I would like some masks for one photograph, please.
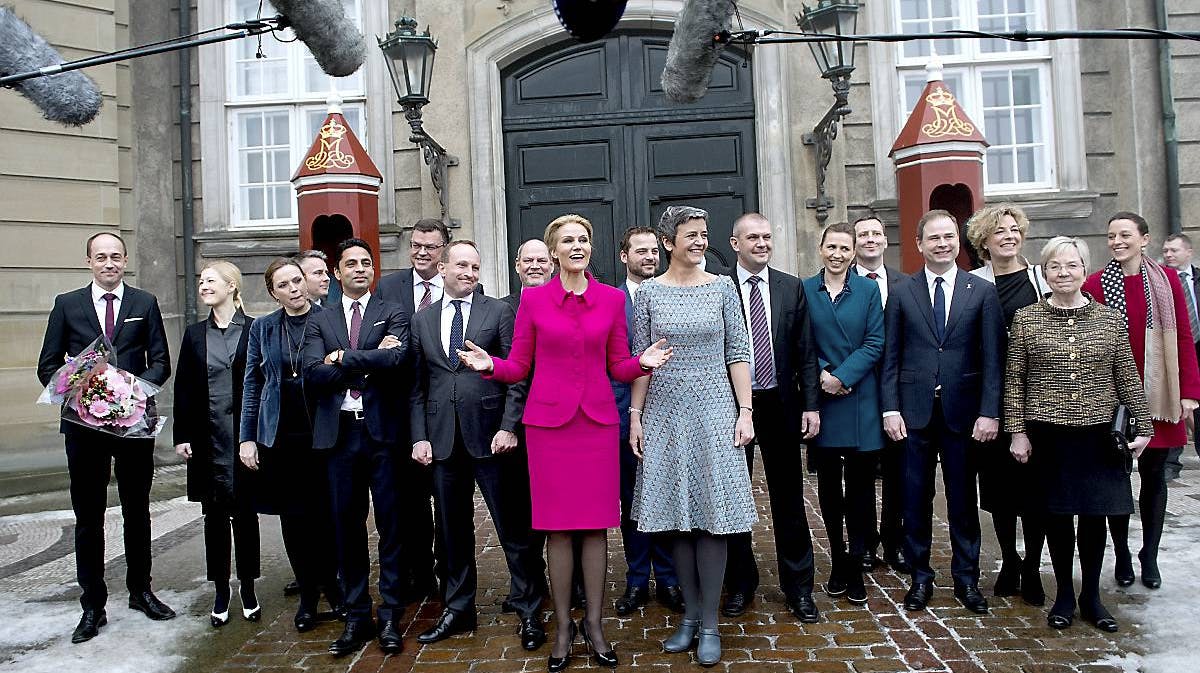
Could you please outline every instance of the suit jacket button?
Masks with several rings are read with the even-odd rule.
[[[944,349],[941,347],[939,347],[938,350],[939,353],[944,352]]]

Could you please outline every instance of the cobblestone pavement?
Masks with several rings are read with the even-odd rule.
[[[65,643],[77,617],[70,507],[41,511],[26,499],[0,500],[0,593],[7,624],[0,627],[0,670],[156,671],[245,673],[322,672],[488,672],[544,670],[548,646],[530,654],[519,647],[516,617],[499,612],[508,581],[502,554],[481,502],[476,505],[479,569],[479,630],[426,647],[414,640],[441,612],[437,602],[408,608],[404,653],[386,658],[373,644],[354,657],[336,660],[325,653],[328,645],[340,632],[340,623],[328,621],[307,634],[297,634],[291,624],[294,599],[281,600],[278,591],[291,574],[281,553],[274,517],[264,517],[264,577],[258,590],[266,611],[262,624],[235,621],[219,631],[207,627],[209,588],[205,584],[199,507],[178,497],[178,468],[161,469],[153,509],[157,587],[180,611],[180,619],[154,624],[116,604],[123,603],[119,509],[110,509],[106,528],[108,573],[114,595],[109,607],[110,624],[98,639],[79,647]],[[775,561],[764,482],[754,481],[761,517],[753,536],[763,578],[758,595],[746,615],[722,623],[724,661],[715,671],[846,673],[928,671],[1011,673],[1103,673],[1191,671],[1188,648],[1200,634],[1190,607],[1200,600],[1200,588],[1188,571],[1200,544],[1200,463],[1190,454],[1183,479],[1172,482],[1162,565],[1167,588],[1154,593],[1139,586],[1118,590],[1111,578],[1111,554],[1102,584],[1106,602],[1121,622],[1122,630],[1114,639],[1080,622],[1065,632],[1047,628],[1044,609],[989,595],[998,564],[988,516],[980,514],[985,536],[981,585],[993,606],[989,616],[974,616],[958,604],[948,586],[939,586],[928,611],[908,614],[901,606],[908,579],[887,570],[877,570],[868,577],[869,604],[861,607],[818,593],[821,623],[801,625],[786,611],[775,577]],[[607,630],[625,667],[653,670],[698,670],[687,655],[664,655],[660,643],[676,625],[677,616],[652,602],[639,614],[617,619],[610,604],[623,588],[623,557],[618,533],[611,534]],[[822,582],[829,570],[829,558],[811,479],[805,485],[817,557],[817,579]],[[935,570],[946,579],[950,560],[944,518],[935,521]],[[576,643],[573,668],[589,667],[582,644]],[[1047,557],[1043,559],[1043,584],[1054,592]],[[1160,629],[1157,620],[1180,619]]]

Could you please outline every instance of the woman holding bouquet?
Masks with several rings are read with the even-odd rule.
[[[209,317],[187,327],[181,346],[174,387],[176,416],[173,435],[177,453],[187,460],[187,498],[203,503],[207,577],[215,586],[215,598],[210,617],[213,627],[223,626],[229,621],[231,530],[236,559],[236,569],[244,619],[257,622],[262,612],[254,591],[254,582],[259,576],[259,529],[249,479],[252,473],[237,463],[237,432],[248,338],[253,319],[244,315],[240,296],[241,272],[230,262],[216,261],[206,265],[200,275],[198,294],[202,303],[211,308]]]
[[[258,512],[280,515],[284,545],[301,591],[294,625],[301,633],[315,627],[322,586],[335,612],[341,612],[343,600],[337,580],[336,554],[326,464],[322,453],[313,450],[311,419],[315,410],[315,396],[307,396],[300,362],[308,320],[322,308],[307,299],[304,274],[296,259],[278,258],[269,264],[264,275],[268,292],[281,308],[255,322],[249,332],[240,423],[240,459],[244,466],[257,472]]]

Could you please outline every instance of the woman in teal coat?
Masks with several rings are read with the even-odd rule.
[[[825,267],[818,274],[803,281],[821,372],[821,433],[810,442],[810,462],[816,467],[820,508],[830,542],[833,565],[825,590],[831,596],[846,596],[853,604],[867,602],[861,564],[851,559],[861,559],[867,550],[874,508],[875,452],[883,446],[877,368],[883,352],[884,324],[880,292],[877,283],[850,271],[854,256],[854,230],[846,223],[835,223],[824,230],[819,250]],[[848,554],[842,526],[850,538]]]

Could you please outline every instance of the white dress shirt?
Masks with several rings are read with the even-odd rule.
[[[357,300],[344,295],[341,297],[341,301],[347,334],[352,333],[350,329],[352,313],[352,305],[354,301],[358,301],[360,305],[360,315],[363,319],[360,328],[360,339],[365,330],[370,327],[365,322],[366,308],[371,296],[369,291]],[[355,400],[347,390],[341,407],[341,411],[363,411],[362,396]],[[351,349],[359,349],[356,344],[351,343]]]
[[[441,345],[447,356],[453,363],[458,361],[458,356],[449,352],[451,331],[455,310],[452,297],[445,295],[440,318],[440,331]],[[461,309],[463,320],[463,335],[465,340],[466,327],[470,318],[473,297],[472,293],[461,299]]]
[[[869,269],[857,262],[854,267],[859,276],[866,278],[869,273],[876,273],[878,277],[875,279],[869,279],[875,281],[879,287],[882,305],[885,309],[887,303],[889,287],[887,274],[885,266],[881,264],[877,269]]]
[[[444,280],[440,274],[436,274],[429,279],[431,296],[430,305],[437,303],[443,297],[444,287]],[[414,268],[412,271],[413,278],[414,310],[418,310],[425,292],[425,287],[421,284],[425,281]]]
[[[958,267],[955,265],[951,265],[950,269],[940,276],[944,281],[942,285],[945,298],[945,308],[946,312],[943,318],[943,328],[948,321],[948,317],[950,313]],[[930,299],[932,307],[934,304],[934,296],[937,276],[927,267],[924,267],[924,272]]]
[[[742,267],[739,262],[736,267],[743,310],[750,339],[750,376],[753,390],[759,388],[755,375],[755,358],[753,334],[751,330],[750,289],[754,283],[748,280],[752,276],[757,276],[763,280],[757,283],[764,306],[768,333],[771,343],[773,343],[773,327],[771,321],[771,307],[769,283],[769,268],[765,266],[761,272],[754,274]]]
[[[91,293],[100,328],[100,334],[104,333],[105,322],[107,307],[107,302],[104,298],[104,295],[109,292],[101,288],[94,281],[91,285]],[[116,319],[119,314],[125,288],[123,281],[118,286],[111,291],[117,298],[113,301],[114,332],[117,326]]]
[[[640,283],[636,282],[631,279],[627,278],[625,284],[628,292],[631,299],[636,299],[636,293],[640,287]]]

